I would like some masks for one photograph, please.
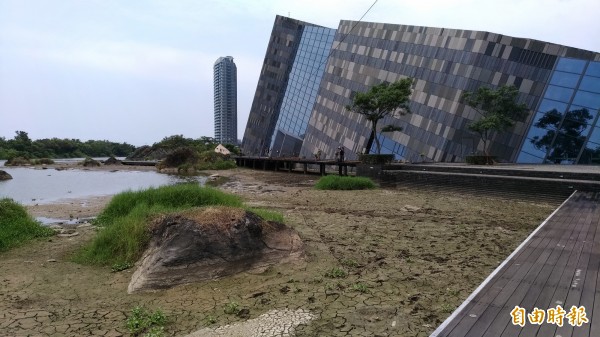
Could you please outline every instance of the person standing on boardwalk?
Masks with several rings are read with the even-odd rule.
[[[341,176],[342,176],[344,172],[342,163],[344,160],[344,148],[341,146],[339,146],[336,151],[336,158],[338,162],[339,174]]]

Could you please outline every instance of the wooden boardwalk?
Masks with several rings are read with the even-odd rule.
[[[544,337],[548,336],[575,337],[593,337],[600,336],[600,279],[599,275],[600,259],[600,192],[575,192],[543,222],[469,297],[430,337],[503,336]],[[536,313],[544,313],[543,324],[540,316],[532,316],[534,308],[541,309]],[[560,308],[564,308],[564,313],[558,312]],[[571,312],[573,305],[577,310]],[[522,325],[513,325],[513,321]],[[569,321],[569,317],[575,320]]]

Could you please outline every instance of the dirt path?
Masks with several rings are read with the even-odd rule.
[[[311,188],[318,176],[237,169],[219,173],[231,179],[220,188],[243,196],[247,203],[281,211],[289,225],[297,229],[308,247],[306,261],[299,265],[279,265],[259,275],[244,274],[211,282],[183,286],[155,293],[127,295],[126,290],[132,270],[112,274],[109,269],[78,265],[69,261],[70,254],[96,234],[92,227],[77,228],[79,235],[71,237],[54,237],[0,255],[0,335],[17,336],[112,336],[129,335],[125,326],[126,316],[133,307],[140,305],[164,311],[171,320],[166,330],[169,335],[180,336],[208,327],[216,327],[255,318],[274,309],[308,310],[317,317],[311,322],[296,329],[297,336],[428,336],[468,295],[557,205],[537,204],[489,198],[398,189],[381,189],[369,191],[318,191]],[[35,215],[56,217],[84,209],[90,214],[98,211],[109,199],[95,200],[93,211],[76,203],[45,209],[30,209]],[[249,310],[249,317],[243,318],[223,313],[225,306],[232,301]]]

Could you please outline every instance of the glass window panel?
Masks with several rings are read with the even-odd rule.
[[[586,75],[597,76],[595,77],[600,77],[600,62],[590,62],[586,71]]]
[[[564,103],[545,99],[541,102],[539,110],[541,112],[545,112],[550,111],[555,109],[556,110],[562,113],[566,110],[568,104]]]
[[[551,79],[550,84],[561,86],[574,88],[577,84],[579,80],[580,76],[580,75],[575,74],[556,71],[555,71]]]
[[[565,88],[549,85],[545,95],[545,98],[549,98],[555,100],[564,102],[568,102],[570,99],[574,90],[572,89]]]
[[[586,61],[577,59],[565,58],[560,58],[557,65],[556,70],[581,74],[585,65]]]
[[[517,162],[517,163],[524,164],[540,164],[543,162],[543,158],[524,152],[521,152],[518,157]]]
[[[573,103],[579,105],[591,108],[592,109],[596,110],[600,108],[600,94],[587,92],[583,91],[578,91],[575,96]]]
[[[579,89],[579,90],[592,91],[590,92],[600,93],[600,77],[596,77],[584,76],[580,84]]]
[[[596,165],[600,164],[600,143],[596,143],[588,142],[586,145],[586,147],[580,157],[578,164],[592,164]]]
[[[600,127],[595,127],[593,131],[592,132],[591,136],[589,137],[589,141],[592,142],[600,144]]]
[[[532,157],[538,158],[534,161],[529,162],[541,163],[546,153],[546,149],[543,147],[537,147],[531,139],[527,138],[524,143],[520,154],[518,158],[517,162],[525,162],[527,161],[522,161],[526,156],[529,160],[533,160],[535,158],[529,158]]]

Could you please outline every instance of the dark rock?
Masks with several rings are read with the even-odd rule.
[[[0,181],[13,179],[11,175],[6,172],[2,170],[0,170]]]
[[[104,165],[120,165],[122,164],[121,161],[117,160],[114,156],[111,156],[111,157],[104,161]]]
[[[236,315],[240,318],[244,319],[248,319],[250,317],[250,313],[249,309],[245,308],[244,308],[240,310]]]
[[[261,270],[271,265],[283,262],[292,262],[301,259],[304,254],[304,246],[297,232],[281,223],[267,222],[255,214],[242,209],[225,207],[209,207],[195,209],[178,214],[166,215],[154,221],[151,226],[151,240],[148,248],[144,253],[128,287],[128,293],[169,288],[175,285],[214,279],[243,272]]]
[[[87,157],[81,164],[85,167],[96,166],[100,166],[100,163],[97,161],[89,157]]]

